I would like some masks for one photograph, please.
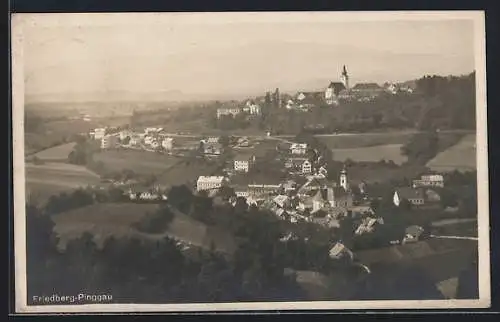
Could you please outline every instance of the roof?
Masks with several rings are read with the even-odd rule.
[[[292,143],[290,146],[290,148],[307,148],[308,146],[308,144],[306,143]]]
[[[322,101],[324,98],[324,93],[322,92],[299,92],[296,97],[296,99],[299,103],[308,104],[316,104],[322,102]],[[301,100],[297,98],[301,95],[299,94],[303,94],[305,97],[305,98]]]
[[[419,236],[423,233],[423,229],[421,226],[415,225],[414,225],[407,227],[405,230],[405,234],[408,234],[414,236]]]
[[[416,189],[409,187],[404,187],[400,188],[397,188],[396,191],[397,192],[399,197],[405,199],[422,199],[424,198],[423,191],[420,189]]]
[[[437,174],[424,174],[423,176],[422,174],[420,180],[427,181],[444,181],[444,179],[443,175]]]
[[[299,94],[303,94],[306,98],[318,99],[322,99],[324,95],[325,94],[321,91],[319,92],[299,92],[297,93],[297,97],[301,95]]]
[[[200,182],[206,181],[204,182],[210,181],[214,181],[221,182],[225,179],[224,178],[223,176],[200,176],[197,181]]]
[[[312,199],[316,201],[322,201],[326,200],[326,194],[325,194],[323,189],[319,189],[314,195]]]
[[[330,249],[329,253],[330,255],[331,256],[337,256],[346,248],[342,243],[338,242]]]
[[[356,90],[376,90],[383,89],[376,83],[358,83],[351,89]]]
[[[342,90],[346,89],[345,85],[343,83],[339,82],[331,82],[328,87],[329,88],[333,88],[336,95],[338,95]]]

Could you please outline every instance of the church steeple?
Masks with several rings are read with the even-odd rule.
[[[343,83],[346,89],[349,89],[349,77],[347,72],[346,67],[347,66],[343,65],[342,73],[340,78],[342,83]]]
[[[347,191],[348,190],[348,186],[347,171],[344,164],[344,168],[341,170],[340,175],[340,185],[343,189]]]

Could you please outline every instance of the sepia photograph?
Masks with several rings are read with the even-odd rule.
[[[15,278],[16,311],[22,313],[177,312],[300,310],[489,308],[490,284],[485,28],[484,11],[380,12],[84,13],[13,14],[11,20]]]

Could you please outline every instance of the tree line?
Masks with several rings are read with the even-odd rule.
[[[251,127],[263,129],[271,129],[274,134],[296,134],[305,130],[313,134],[343,132],[363,132],[386,129],[402,129],[413,128],[421,130],[444,129],[475,129],[475,72],[468,75],[457,77],[425,76],[416,81],[416,89],[413,94],[399,93],[395,95],[384,93],[373,100],[367,102],[361,101],[349,101],[341,102],[340,106],[333,108],[326,106],[318,106],[307,112],[291,110],[287,110],[281,106],[278,107],[270,97],[263,103],[261,116],[254,121],[249,121],[242,116],[222,118],[221,120],[212,122],[213,126],[224,129],[246,128]]]

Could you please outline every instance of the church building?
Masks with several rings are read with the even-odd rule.
[[[339,105],[339,97],[343,92],[347,92],[349,89],[349,76],[346,69],[346,66],[344,65],[341,73],[340,82],[331,82],[325,91],[325,100],[328,105]]]

